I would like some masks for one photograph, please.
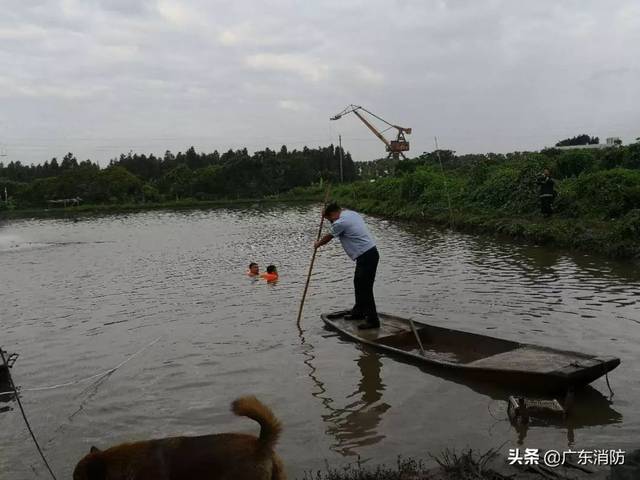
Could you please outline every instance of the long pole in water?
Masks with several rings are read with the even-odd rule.
[[[318,249],[314,248],[311,259],[310,263],[307,277],[299,309],[297,320],[297,325],[299,329],[301,321],[304,304],[306,297],[314,264],[317,250]],[[320,222],[317,235],[316,241],[320,240],[323,225],[324,221],[324,211],[326,207],[328,202],[331,185],[329,184],[326,189],[325,196],[322,209]]]

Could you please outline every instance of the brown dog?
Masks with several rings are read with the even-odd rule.
[[[238,399],[232,403],[232,410],[236,415],[248,417],[260,423],[261,429],[258,439],[252,435],[231,433],[193,437],[174,437],[119,445],[102,451],[92,446],[90,453],[80,460],[73,473],[73,480],[287,480],[281,461],[273,450],[281,429],[280,423],[269,408],[252,396]]]

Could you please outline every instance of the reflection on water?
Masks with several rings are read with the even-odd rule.
[[[365,346],[358,346],[361,353],[356,363],[360,371],[360,378],[356,389],[345,398],[349,402],[343,409],[333,406],[337,399],[332,398],[325,385],[320,379],[317,369],[314,364],[315,356],[314,347],[308,343],[304,335],[304,331],[300,328],[299,333],[301,343],[305,348],[305,363],[308,367],[307,374],[317,388],[311,394],[316,398],[320,400],[326,412],[322,414],[322,418],[327,426],[326,431],[336,440],[331,446],[332,450],[345,456],[358,455],[358,447],[373,445],[384,439],[384,435],[378,433],[377,428],[384,413],[391,407],[387,404],[381,401],[385,386],[382,381],[381,374],[382,361],[379,354]],[[337,337],[330,335],[323,338]]]
[[[0,413],[11,411],[13,409],[12,404],[15,400],[13,391],[8,381],[6,376],[0,367]]]
[[[308,368],[307,374],[317,388],[311,394],[320,401],[325,410],[321,417],[327,426],[326,430],[336,441],[330,445],[332,450],[345,456],[358,455],[357,448],[377,443],[385,437],[377,432],[377,427],[383,414],[391,407],[387,403],[381,402],[384,386],[380,373],[382,363],[379,355],[369,349],[361,347],[361,354],[356,363],[360,371],[360,380],[356,390],[345,398],[349,403],[344,407],[340,408],[333,406],[337,399],[333,398],[320,378],[318,371],[314,364],[316,356],[313,346],[306,341],[303,329],[299,329],[300,342],[305,348],[305,363]]]
[[[518,391],[479,383],[364,348],[324,330],[319,314],[352,304],[352,265],[338,245],[329,245],[318,253],[300,332],[294,326],[317,225],[317,206],[145,213],[85,218],[76,222],[61,220],[26,220],[6,222],[0,227],[0,266],[1,344],[22,355],[13,372],[29,416],[59,477],[69,477],[75,463],[92,444],[103,447],[130,440],[233,431],[256,431],[254,424],[229,415],[229,401],[251,392],[272,406],[285,427],[278,447],[293,479],[303,471],[354,455],[392,463],[398,454],[421,456],[449,447],[478,448],[522,445],[533,448],[630,448],[640,436],[640,329],[640,275],[637,265],[408,224],[368,218],[382,255],[375,289],[380,310],[432,324],[524,342],[621,357],[623,363],[609,375],[616,395],[607,399],[603,380],[576,395],[574,411],[567,422],[534,422],[520,435],[506,420],[506,400]],[[31,478],[41,467],[10,396],[0,396],[0,478]],[[63,383],[105,371],[160,336],[162,340],[100,382],[32,392],[30,387]],[[248,262],[277,265],[280,278],[277,286],[246,280]]]
[[[323,420],[328,424],[327,432],[335,438],[336,442],[332,447],[336,451],[344,455],[356,455],[359,447],[376,444],[384,439],[384,435],[378,432],[377,428],[384,413],[391,407],[381,400],[385,386],[382,382],[380,370],[382,365],[379,355],[363,347],[360,356],[357,362],[361,376],[356,390],[346,398],[350,401],[344,408],[336,409],[329,408],[330,412],[322,416]]]

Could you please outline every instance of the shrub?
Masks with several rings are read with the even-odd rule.
[[[600,169],[612,169],[622,167],[624,163],[625,151],[624,149],[616,148],[607,148],[607,149],[600,151],[600,156],[599,163]]]
[[[554,203],[554,209],[556,212],[565,216],[574,218],[578,216],[579,212],[577,195],[576,191],[577,187],[577,178],[570,178],[556,183],[558,195]]]
[[[555,164],[552,168],[552,175],[556,178],[561,179],[578,176],[580,174],[586,171],[592,171],[596,164],[596,159],[592,152],[585,150],[571,150],[569,151],[564,151],[559,155],[555,157]]]
[[[582,175],[578,179],[576,189],[577,198],[581,212],[587,214],[593,212],[609,218],[619,217],[640,205],[640,171],[619,168]]]
[[[623,167],[631,169],[640,169],[640,142],[633,144],[628,146],[624,151]]]
[[[640,208],[635,208],[624,215],[617,224],[616,232],[620,238],[636,240],[640,238]]]

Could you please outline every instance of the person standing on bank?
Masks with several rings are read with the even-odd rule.
[[[540,187],[540,191],[539,195],[540,201],[541,213],[546,217],[550,217],[552,213],[552,205],[556,195],[554,180],[551,178],[549,169],[544,169],[543,175],[539,177],[537,182]]]
[[[348,256],[356,262],[354,278],[355,304],[349,315],[343,317],[349,320],[366,320],[366,322],[358,326],[359,329],[366,329],[379,328],[380,324],[376,308],[373,289],[379,258],[379,254],[374,240],[367,228],[363,219],[358,213],[347,209],[341,209],[337,203],[329,203],[324,210],[324,216],[331,224],[330,233],[324,236],[313,245],[316,249],[328,243],[335,237],[339,239],[343,248]]]

